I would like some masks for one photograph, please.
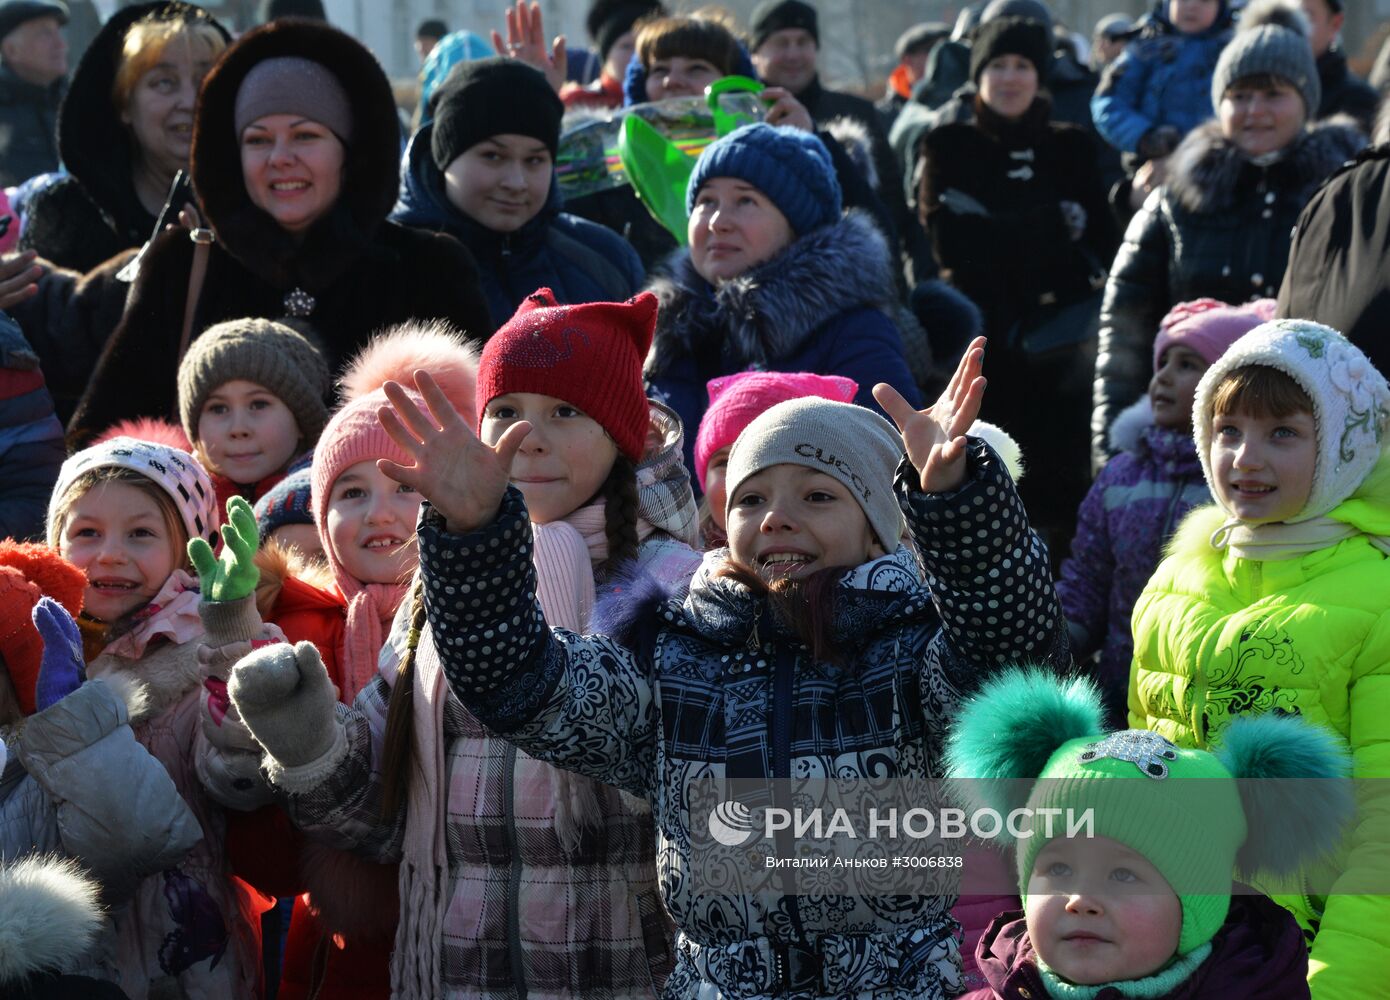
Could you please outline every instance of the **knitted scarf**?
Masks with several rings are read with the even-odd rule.
[[[410,584],[363,584],[347,577],[340,567],[333,565],[338,584],[347,600],[346,621],[343,636],[342,663],[343,687],[339,700],[351,706],[358,692],[376,675],[379,656],[392,619],[407,593]]]
[[[1210,544],[1217,550],[1228,549],[1237,557],[1257,561],[1273,561],[1300,558],[1365,533],[1347,523],[1323,516],[1296,523],[1249,524],[1235,519],[1228,520],[1211,535]],[[1379,550],[1390,555],[1390,537],[1367,534],[1368,541]]]

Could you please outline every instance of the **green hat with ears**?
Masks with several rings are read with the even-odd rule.
[[[1092,835],[1111,838],[1146,858],[1163,875],[1179,899],[1183,913],[1177,953],[1186,954],[1211,940],[1226,919],[1233,876],[1288,874],[1334,849],[1353,810],[1349,752],[1342,739],[1295,716],[1243,716],[1227,725],[1214,751],[1180,747],[1148,730],[1103,731],[1100,696],[1089,679],[1065,679],[1035,668],[1010,670],[986,685],[962,710],[947,743],[947,775],[966,780],[971,806],[1007,812],[1017,808],[1092,811]],[[1049,840],[1037,831],[1018,844],[1018,880],[1025,900],[1035,858]],[[1065,821],[1053,833],[1066,835]]]

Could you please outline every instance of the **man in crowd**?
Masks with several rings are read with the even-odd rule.
[[[1134,29],[1134,22],[1124,14],[1114,13],[1101,18],[1097,23],[1092,38],[1091,68],[1098,73],[1118,58],[1127,45],[1130,34]]]
[[[1311,28],[1310,40],[1317,63],[1322,96],[1316,118],[1323,119],[1336,114],[1348,114],[1356,119],[1366,133],[1370,133],[1378,103],[1378,95],[1370,85],[1350,73],[1345,54],[1337,40],[1345,18],[1346,0],[1301,0]]]
[[[446,25],[442,20],[431,18],[422,21],[416,31],[415,48],[422,65],[435,46],[449,32]]]
[[[7,0],[0,4],[0,186],[14,186],[35,175],[57,169],[59,162],[56,134],[56,120],[67,71],[67,44],[62,30],[68,19],[67,5],[57,0]]]
[[[885,130],[889,129],[900,110],[912,96],[914,86],[923,78],[931,51],[941,41],[949,36],[950,28],[942,22],[924,22],[912,26],[899,37],[895,45],[895,52],[898,62],[888,80],[885,96],[877,105]]]

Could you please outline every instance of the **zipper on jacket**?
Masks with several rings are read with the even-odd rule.
[[[522,868],[515,822],[515,772],[518,753],[514,745],[508,743],[503,758],[504,776],[503,796],[504,812],[504,825],[509,855],[509,865],[507,907],[507,942],[509,959],[518,1000],[526,1000],[527,992],[519,928],[519,899]]]

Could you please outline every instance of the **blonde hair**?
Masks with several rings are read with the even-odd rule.
[[[186,549],[189,538],[183,519],[173,499],[164,488],[148,477],[134,470],[118,466],[100,466],[86,471],[77,476],[54,505],[49,528],[50,546],[61,551],[65,526],[77,502],[94,488],[109,483],[120,483],[134,488],[152,499],[159,510],[175,549],[175,565],[187,569],[189,564]]]
[[[210,19],[184,16],[176,19],[160,17],[156,14],[137,21],[126,32],[121,50],[120,61],[112,83],[112,102],[118,112],[125,110],[139,80],[162,60],[170,45],[180,41],[191,47],[201,44],[210,57],[215,58],[227,47],[227,41]]]

